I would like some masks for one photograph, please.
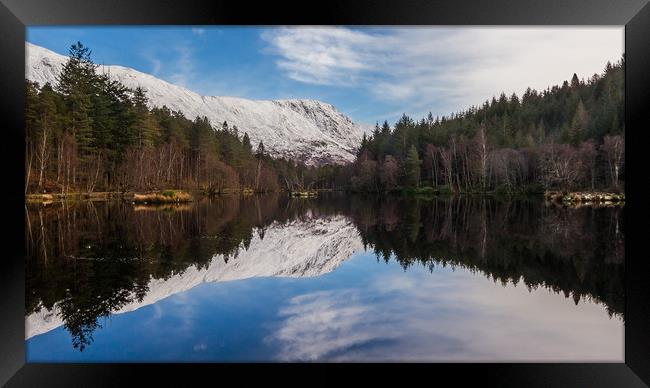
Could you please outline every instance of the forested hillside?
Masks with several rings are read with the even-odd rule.
[[[71,46],[69,59],[55,85],[39,85],[26,80],[26,193],[149,190],[168,188],[185,188],[216,192],[225,189],[249,188],[258,191],[279,190],[281,185],[290,188],[304,183],[305,166],[288,160],[270,158],[265,151],[263,143],[251,144],[249,136],[243,130],[224,122],[216,128],[204,117],[197,117],[192,120],[165,107],[148,109],[146,93],[140,88],[131,90],[109,76],[100,72],[92,61],[90,49],[78,43]]]
[[[574,74],[571,80],[542,91],[528,89],[522,96],[502,94],[479,106],[445,117],[428,116],[417,122],[405,115],[392,127],[385,121],[381,127],[377,124],[371,137],[364,139],[355,162],[348,172],[351,189],[363,191],[389,190],[398,187],[433,186],[455,191],[536,191],[553,188],[566,189],[623,189],[624,147],[624,57],[616,64],[607,63],[603,74],[595,74],[588,80],[581,80]]]

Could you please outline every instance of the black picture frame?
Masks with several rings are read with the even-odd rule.
[[[181,381],[185,386],[204,377],[223,382],[227,377],[237,377],[242,384],[257,376],[271,382],[290,381],[289,368],[318,376],[317,382],[342,381],[333,377],[336,372],[367,370],[366,364],[341,365],[235,364],[25,364],[24,313],[24,121],[25,25],[91,25],[114,24],[149,25],[169,24],[190,25],[222,24],[247,25],[293,24],[308,25],[397,25],[625,25],[626,86],[626,214],[626,249],[625,361],[621,363],[544,363],[490,363],[464,364],[450,363],[413,365],[408,374],[399,373],[396,365],[383,365],[365,376],[387,382],[391,379],[403,382],[404,377],[450,378],[455,384],[473,381],[495,386],[542,387],[572,386],[581,387],[639,387],[650,385],[650,318],[649,265],[641,246],[648,212],[648,202],[643,196],[644,170],[641,149],[644,145],[643,132],[650,128],[650,115],[646,112],[650,102],[650,9],[647,0],[610,1],[606,0],[538,1],[533,0],[453,1],[333,1],[314,3],[298,3],[184,0],[109,1],[87,0],[46,1],[0,0],[0,113],[3,125],[2,149],[4,186],[3,191],[4,253],[0,261],[1,319],[0,383],[9,386],[100,386],[134,382],[133,376],[140,373],[169,385]],[[251,367],[262,369],[261,373],[247,373]]]

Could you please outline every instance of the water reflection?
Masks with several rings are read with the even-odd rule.
[[[417,262],[430,266],[452,264],[478,271],[493,279],[502,283],[523,281],[528,288],[545,287],[573,298],[576,304],[582,298],[592,298],[604,304],[610,314],[622,315],[624,302],[623,275],[624,249],[623,208],[588,208],[574,209],[543,206],[535,200],[499,201],[466,198],[453,201],[411,201],[407,199],[392,198],[372,201],[366,200],[354,205],[352,217],[360,230],[364,244],[369,245],[378,256],[388,260],[393,254],[405,269]]]
[[[408,354],[393,352],[402,359],[432,358],[432,348],[440,352],[439,359],[455,354],[465,358],[469,352],[453,351],[467,347],[473,330],[460,330],[463,321],[486,313],[485,305],[499,311],[504,295],[468,280],[475,273],[503,284],[518,284],[518,300],[540,303],[559,294],[590,312],[604,309],[617,320],[623,318],[623,209],[567,209],[547,207],[537,201],[498,201],[481,198],[467,198],[426,201],[394,197],[384,198],[365,196],[346,197],[334,195],[315,199],[291,199],[278,195],[244,197],[221,197],[184,206],[154,209],[117,202],[87,202],[30,207],[26,209],[27,261],[27,338],[46,333],[62,325],[71,337],[74,349],[85,350],[93,341],[93,333],[100,330],[100,318],[153,305],[159,310],[163,299],[191,290],[204,283],[263,277],[315,277],[332,272],[356,252],[368,249],[380,260],[399,264],[404,270],[421,265],[429,269],[428,278],[388,276],[377,284],[371,275],[365,293],[354,288],[350,279],[337,288],[299,293],[277,303],[275,331],[263,334],[259,341],[277,350],[273,358],[311,360],[324,357],[354,359],[355,351],[359,359],[386,359],[386,350],[412,341]],[[543,332],[544,308],[537,317],[506,314],[489,322],[502,328],[516,323]],[[494,356],[489,350],[495,343],[475,338],[471,349],[477,359]],[[452,327],[444,327],[454,319],[442,319],[450,302],[465,313],[457,317],[456,336]],[[410,337],[393,329],[399,316],[420,316],[419,320],[410,320]],[[582,313],[580,326],[587,332],[592,315]],[[422,322],[438,322],[434,331],[422,329]],[[195,352],[206,352],[205,343],[197,343]],[[501,330],[486,331],[496,340]],[[466,268],[464,272],[450,272],[447,268]],[[535,294],[534,288],[552,291]],[[520,353],[500,353],[518,357]],[[447,305],[434,305],[443,299]]]
[[[528,291],[525,287],[510,287],[508,292],[465,271],[452,271],[448,269],[437,269],[430,274],[412,269],[407,278],[383,274],[361,287],[303,293],[290,299],[279,308],[280,325],[265,338],[266,342],[277,347],[274,358],[286,361],[348,360],[385,361],[622,361],[622,331],[619,320],[603,319],[603,311],[598,305],[583,303],[577,306],[569,299],[558,300],[557,296],[547,290]]]

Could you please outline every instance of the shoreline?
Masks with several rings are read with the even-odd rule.
[[[536,193],[519,193],[507,194],[492,192],[423,192],[419,190],[383,192],[358,192],[330,189],[319,189],[306,192],[293,192],[284,190],[271,192],[256,192],[247,188],[242,189],[226,189],[210,194],[204,192],[200,190],[184,190],[174,189],[147,191],[72,193],[31,193],[25,194],[25,204],[48,204],[56,202],[93,201],[104,201],[119,200],[131,202],[135,205],[144,206],[184,203],[192,202],[196,199],[227,195],[241,195],[246,196],[271,193],[286,194],[292,198],[316,198],[321,193],[339,192],[348,195],[364,195],[371,194],[389,196],[395,195],[415,198],[460,197],[458,196],[502,198],[542,197],[545,202],[561,206],[574,207],[597,206],[623,206],[625,202],[625,193],[581,191],[570,192],[554,191],[548,191]]]

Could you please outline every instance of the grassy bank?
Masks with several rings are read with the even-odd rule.
[[[30,193],[25,195],[26,202],[31,203],[48,203],[62,201],[94,200],[99,201],[103,201],[113,199],[121,199],[124,197],[124,193],[114,192],[94,192],[90,193],[45,193],[41,194],[35,193]]]
[[[183,191],[171,190],[165,190],[160,192],[138,193],[134,193],[133,196],[132,201],[137,204],[155,204],[176,203],[180,203],[191,202],[194,198],[188,193]]]
[[[224,195],[249,195],[271,193],[270,191],[258,191],[248,188],[223,188],[223,189],[208,191],[199,189],[195,190],[187,190],[173,189],[149,191],[105,192],[79,193],[80,192],[58,193],[29,193],[25,195],[26,203],[36,203],[69,202],[91,200],[97,201],[116,200],[121,200],[133,202],[139,204],[152,204],[181,203],[190,202],[197,198]]]
[[[141,192],[103,192],[81,193],[46,193],[40,194],[32,193],[26,194],[25,199],[27,203],[48,203],[66,201],[85,201],[89,200],[94,201],[119,200],[129,201],[140,204],[145,204],[149,203],[154,204],[174,203],[189,202],[193,200],[193,195],[188,192],[180,190],[161,190],[163,191]]]

